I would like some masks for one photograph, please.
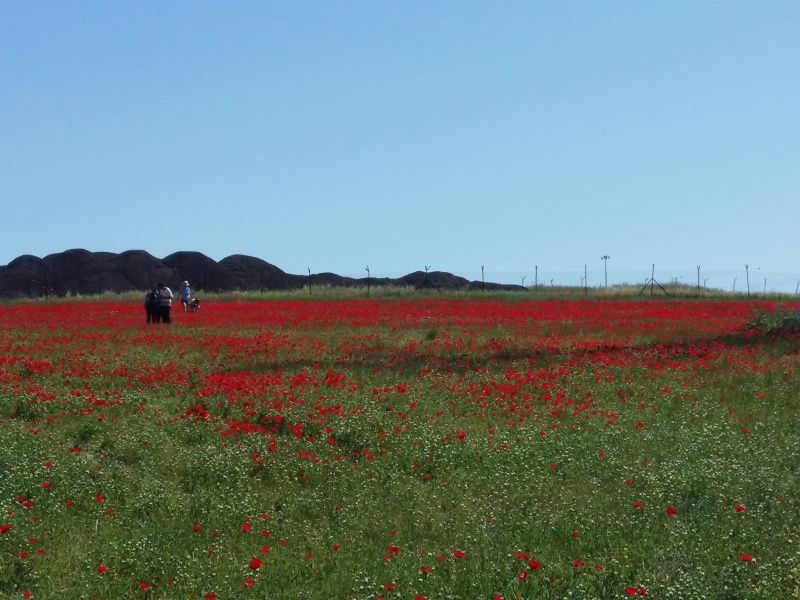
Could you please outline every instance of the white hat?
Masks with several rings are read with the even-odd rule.
[[[188,281],[184,281],[183,284],[184,286],[188,286],[189,284],[189,282]]]

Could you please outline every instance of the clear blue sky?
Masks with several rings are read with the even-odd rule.
[[[72,248],[116,252],[141,248],[160,258],[179,250],[197,250],[217,260],[236,253],[255,255],[291,273],[328,272],[359,276],[401,275],[427,267],[472,277],[484,264],[488,281],[533,276],[533,266],[554,271],[602,271],[601,255],[610,254],[609,270],[649,272],[650,265],[692,272],[697,264],[716,271],[739,271],[744,265],[800,275],[800,1],[545,2],[393,1],[278,2],[136,1],[37,2],[5,0],[0,5],[0,265],[22,254],[42,256]]]

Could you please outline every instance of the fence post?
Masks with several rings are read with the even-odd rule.
[[[588,295],[588,277],[587,266],[585,263],[584,268],[584,285],[585,295]]]
[[[700,294],[700,271],[701,265],[697,265],[697,285],[698,297]]]
[[[749,299],[750,295],[749,276],[749,265],[745,264],[746,269],[746,273],[747,289],[747,296]]]

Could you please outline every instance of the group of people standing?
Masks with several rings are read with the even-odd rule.
[[[146,323],[171,323],[170,313],[173,297],[173,292],[162,282],[158,282],[155,289],[148,289],[145,294],[144,306],[146,313]],[[191,294],[191,289],[188,281],[184,281],[180,288],[180,299],[182,303],[184,312],[188,311]]]

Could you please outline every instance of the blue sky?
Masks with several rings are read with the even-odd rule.
[[[646,278],[652,264],[692,276],[697,265],[719,273],[758,269],[800,277],[797,230],[800,222],[800,3],[793,1],[548,2],[390,1],[281,2],[129,1],[36,2],[5,0],[0,6],[0,265],[26,253],[41,256],[73,248],[116,252],[141,248],[160,258],[179,250],[197,250],[217,260],[232,254],[255,255],[291,273],[330,271],[346,275],[398,276],[426,267],[478,279],[483,264],[487,280],[532,283],[535,272],[602,272],[601,255],[610,255],[609,274],[640,271]]]

